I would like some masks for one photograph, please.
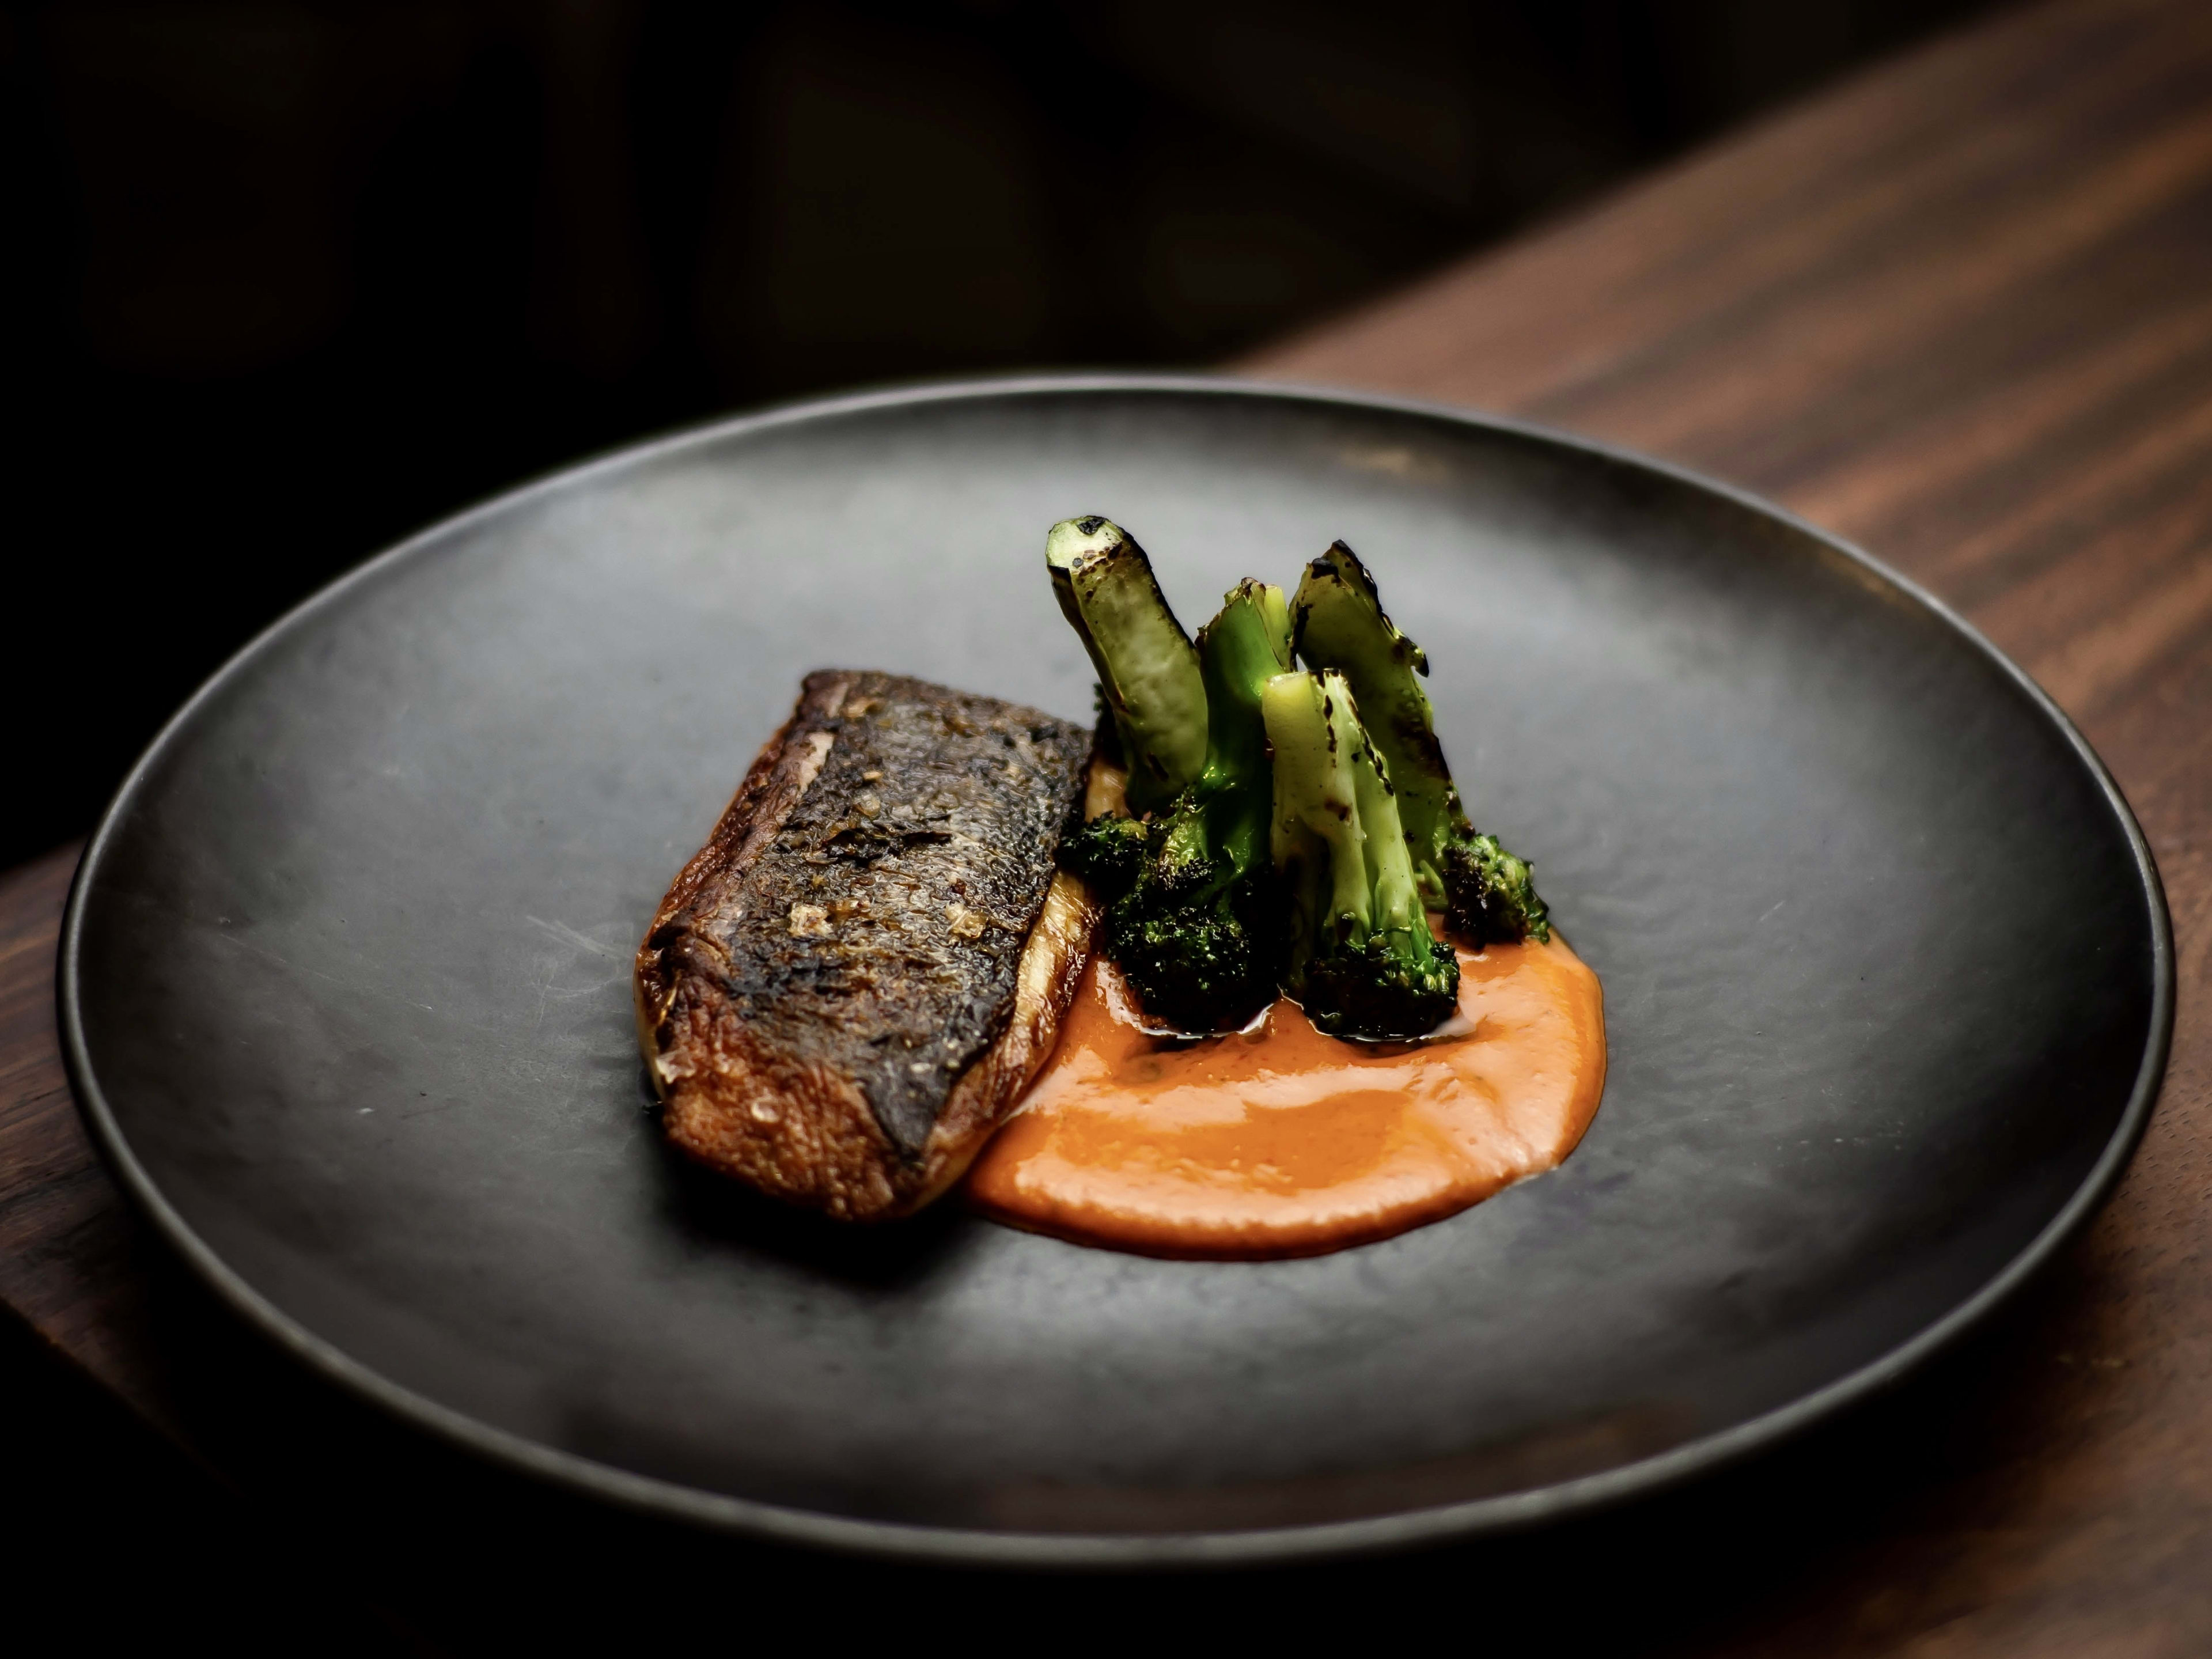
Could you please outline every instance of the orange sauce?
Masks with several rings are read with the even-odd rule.
[[[1573,1150],[1597,1109],[1607,1069],[1601,997],[1596,977],[1556,935],[1552,941],[1462,951],[1458,1034],[1382,1049],[1319,1034],[1293,1003],[1279,1000],[1255,1030],[1177,1048],[1146,1034],[1119,972],[1100,956],[1089,963],[1052,1060],[968,1176],[970,1201],[1008,1224],[1088,1243],[1178,1258],[1256,1258],[1320,1254],[1392,1235],[1458,1212],[1522,1178],[1554,1166]]]

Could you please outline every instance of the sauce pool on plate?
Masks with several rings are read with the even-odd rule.
[[[1418,1043],[1381,1046],[1346,1042],[1317,1033],[1295,1004],[1279,999],[1250,1032],[1175,1045],[1146,1033],[1117,970],[1101,955],[1089,963],[1051,1061],[967,1176],[970,1202],[1006,1223],[1086,1243],[1181,1258],[1257,1258],[1318,1254],[1382,1238],[1452,1214],[1565,1158],[1585,1132],[1601,1097],[1606,1065],[1601,994],[1595,975],[1555,934],[1552,941],[1462,950],[1458,1018],[1444,1034]]]

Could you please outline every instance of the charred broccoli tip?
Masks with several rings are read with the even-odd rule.
[[[1309,566],[1292,605],[1297,654],[1311,669],[1343,674],[1362,711],[1375,748],[1392,778],[1415,878],[1426,905],[1446,914],[1449,927],[1472,945],[1549,938],[1547,911],[1534,889],[1529,864],[1504,850],[1495,836],[1479,834],[1469,820],[1433,729],[1433,708],[1418,679],[1428,672],[1425,655],[1383,612],[1374,577],[1340,540]]]
[[[1059,604],[1092,658],[1129,773],[1128,792],[1132,806],[1139,811],[1162,807],[1195,780],[1206,760],[1207,732],[1206,697],[1196,652],[1161,592],[1144,550],[1127,533],[1103,516],[1088,515],[1054,525],[1047,538],[1047,564]]]

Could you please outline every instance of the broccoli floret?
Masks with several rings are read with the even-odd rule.
[[[1150,861],[1138,884],[1108,909],[1104,945],[1150,1020],[1180,1032],[1196,1035],[1240,1029],[1276,999],[1281,908],[1267,867],[1237,874],[1208,860],[1179,866],[1165,859]]]
[[[1109,901],[1120,897],[1135,884],[1144,863],[1147,847],[1147,825],[1140,820],[1124,817],[1103,816],[1082,824],[1064,836],[1059,846],[1059,862],[1084,879],[1101,898]]]
[[[1105,919],[1105,945],[1151,1018],[1194,1034],[1237,1029],[1271,1003],[1277,994],[1284,919],[1267,841],[1272,787],[1260,702],[1262,686],[1290,664],[1286,605],[1280,590],[1248,580],[1227,595],[1221,611],[1200,633],[1197,644],[1207,713],[1208,749],[1199,777],[1142,828],[1142,848],[1130,875],[1132,831],[1097,820],[1082,832],[1079,858],[1099,872],[1101,892],[1117,893]]]
[[[1418,678],[1429,672],[1425,654],[1383,613],[1372,575],[1340,540],[1307,568],[1291,605],[1297,654],[1310,668],[1342,674],[1362,712],[1374,749],[1392,785],[1418,890],[1427,908],[1445,912],[1449,926],[1471,945],[1549,938],[1547,909],[1534,890],[1528,862],[1506,851],[1493,836],[1479,834],[1469,821],[1434,732],[1432,708]]]
[[[1129,769],[1127,795],[1133,811],[1163,810],[1197,779],[1206,758],[1208,738],[1206,702],[1197,653],[1161,592],[1146,554],[1133,538],[1105,518],[1091,515],[1063,520],[1048,532],[1046,557],[1056,598],[1095,663],[1103,701],[1112,715],[1121,755]]]
[[[1443,883],[1447,896],[1446,921],[1450,931],[1474,945],[1516,941],[1531,936],[1542,942],[1549,939],[1548,909],[1534,889],[1529,863],[1506,850],[1493,835],[1475,835],[1449,842],[1444,849]]]
[[[1449,1017],[1456,1004],[1460,973],[1452,951],[1431,933],[1388,769],[1361,724],[1351,690],[1342,674],[1290,672],[1270,678],[1262,694],[1263,720],[1273,757],[1271,856],[1291,901],[1285,983],[1318,1030],[1344,1037],[1407,1038],[1425,1035]]]

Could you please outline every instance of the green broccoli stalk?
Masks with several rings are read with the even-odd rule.
[[[1363,727],[1345,676],[1295,672],[1272,677],[1262,692],[1262,719],[1273,756],[1271,855],[1290,899],[1286,985],[1318,1030],[1343,1037],[1408,1038],[1425,1035],[1449,1018],[1456,1005],[1459,975],[1455,957],[1430,931],[1388,768]]]
[[[1416,884],[1425,905],[1445,912],[1449,928],[1471,944],[1549,939],[1547,909],[1534,888],[1529,865],[1470,823],[1434,731],[1432,707],[1418,678],[1429,672],[1425,654],[1383,613],[1374,579],[1350,549],[1340,540],[1307,568],[1292,603],[1296,651],[1310,668],[1343,674],[1362,713],[1376,752],[1392,786]]]
[[[1129,773],[1127,792],[1132,810],[1140,813],[1164,808],[1196,780],[1206,761],[1208,740],[1206,702],[1198,655],[1162,594],[1145,552],[1133,538],[1103,517],[1092,515],[1063,520],[1048,532],[1046,560],[1056,597],[1096,665],[1102,698],[1111,717]]]
[[[1199,777],[1164,810],[1143,822],[1123,818],[1094,819],[1063,845],[1063,858],[1110,902],[1103,927],[1105,945],[1151,1019],[1181,1031],[1200,1033],[1237,1029],[1270,1004],[1277,994],[1283,906],[1277,894],[1268,842],[1271,787],[1260,700],[1262,686],[1290,664],[1287,610],[1280,590],[1248,580],[1231,592],[1197,641],[1208,716],[1208,749]]]

